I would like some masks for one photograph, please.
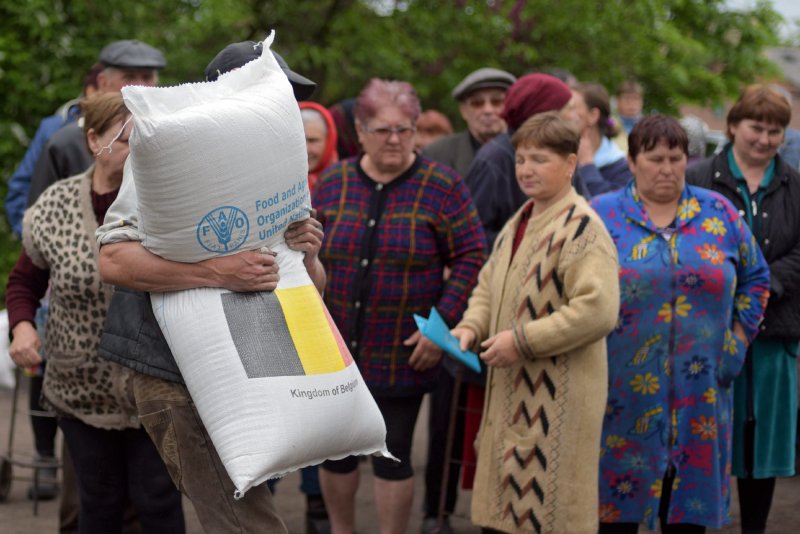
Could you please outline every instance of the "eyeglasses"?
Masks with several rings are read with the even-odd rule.
[[[106,150],[108,150],[109,154],[113,152],[113,144],[118,141],[128,144],[128,137],[123,139],[121,138],[126,129],[126,128],[131,121],[133,117],[131,114],[124,123],[118,132],[114,137],[107,145],[102,147],[99,151],[95,153],[95,156],[99,156]]]
[[[371,128],[365,125],[361,125],[361,128],[365,133],[370,134],[382,139],[388,139],[393,134],[397,134],[399,138],[404,139],[404,140],[410,138],[416,131],[416,126],[401,126],[383,127]]]
[[[483,96],[477,96],[472,98],[468,98],[466,102],[468,106],[474,109],[480,109],[484,107],[487,102],[487,100],[492,107],[501,107],[504,105],[505,97],[503,96],[494,96],[487,98]]]

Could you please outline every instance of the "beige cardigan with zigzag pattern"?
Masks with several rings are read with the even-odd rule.
[[[607,362],[605,337],[616,324],[619,305],[618,266],[616,249],[601,219],[573,189],[566,197],[542,213],[531,217],[520,245],[512,260],[512,243],[524,205],[501,231],[490,259],[481,272],[460,327],[471,328],[480,341],[502,331],[512,329],[520,360],[509,368],[492,368],[489,373],[484,411],[478,441],[478,461],[472,503],[472,519],[476,524],[505,532],[564,533],[596,533],[598,526],[598,472],[601,432],[607,394]]]

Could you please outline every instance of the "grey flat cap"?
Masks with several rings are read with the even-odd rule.
[[[101,50],[99,58],[99,62],[108,67],[127,68],[162,69],[166,66],[166,61],[163,55],[158,49],[137,40],[123,40],[110,43]]]
[[[507,89],[516,81],[516,77],[508,72],[493,68],[481,68],[471,73],[467,76],[453,89],[452,94],[453,98],[460,101],[466,98],[473,92],[480,89],[493,88]]]

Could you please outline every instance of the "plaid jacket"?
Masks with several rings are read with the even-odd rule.
[[[436,383],[439,367],[420,374],[407,365],[413,349],[401,343],[416,331],[413,313],[427,316],[431,307],[435,305],[449,324],[454,325],[459,321],[485,258],[484,234],[469,192],[461,178],[452,170],[420,156],[410,169],[388,184],[376,183],[365,174],[356,157],[335,164],[322,175],[314,201],[326,231],[320,256],[328,275],[325,301],[373,394],[398,396],[427,391]],[[445,267],[452,269],[446,282],[443,276]]]

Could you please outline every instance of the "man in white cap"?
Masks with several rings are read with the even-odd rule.
[[[97,76],[97,93],[119,91],[125,86],[132,85],[156,86],[158,80],[158,71],[166,67],[166,60],[161,52],[151,46],[136,40],[123,40],[110,43],[101,50],[98,62],[105,67]],[[50,185],[58,180],[83,172],[93,163],[93,159],[87,148],[81,126],[82,120],[65,125],[52,135],[38,160],[32,176],[27,205],[32,205],[43,191]]]
[[[452,167],[464,178],[475,154],[482,145],[497,135],[506,131],[506,122],[499,116],[503,109],[506,91],[516,80],[515,76],[507,72],[493,68],[481,68],[467,75],[452,91],[453,98],[459,102],[459,111],[467,126],[466,130],[447,136],[432,143],[423,150],[423,154],[431,159]]]

